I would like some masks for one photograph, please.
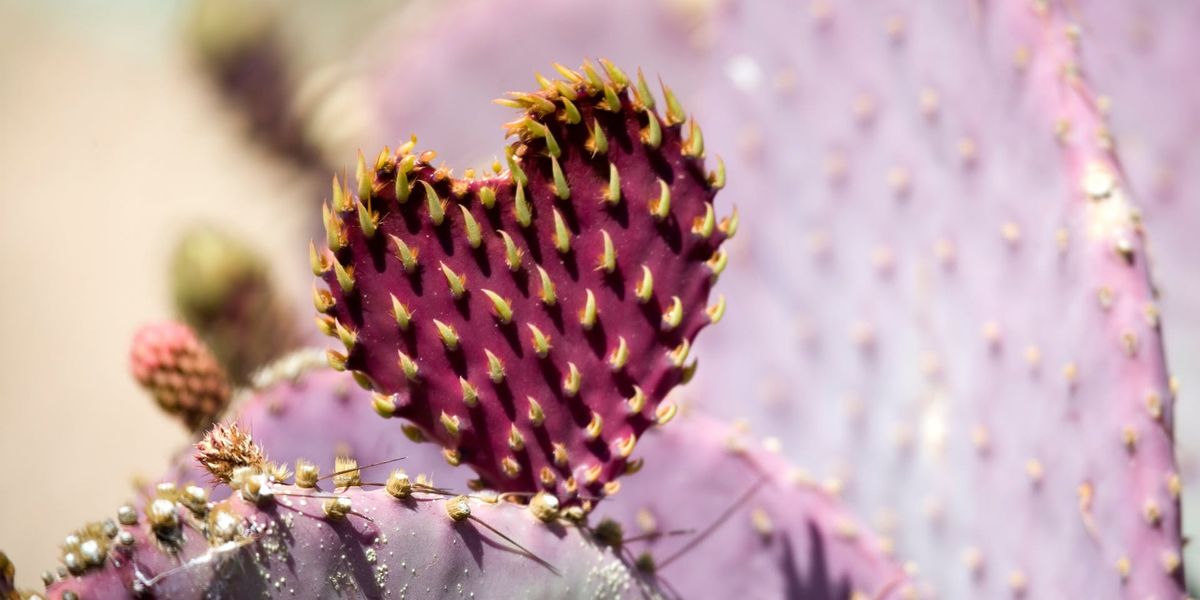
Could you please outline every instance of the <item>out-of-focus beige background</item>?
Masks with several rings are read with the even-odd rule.
[[[16,562],[18,585],[40,589],[39,573],[57,564],[57,545],[72,528],[113,513],[119,503],[133,496],[131,482],[135,475],[156,476],[171,453],[188,441],[181,427],[160,414],[127,374],[126,356],[129,337],[140,323],[169,317],[166,265],[173,242],[185,226],[215,221],[248,238],[284,272],[305,270],[309,198],[314,193],[305,174],[296,173],[247,141],[243,126],[203,78],[179,40],[183,2],[57,0],[20,2],[0,0],[0,249],[4,275],[0,291],[0,547]],[[304,277],[281,277],[279,283],[300,286]]]

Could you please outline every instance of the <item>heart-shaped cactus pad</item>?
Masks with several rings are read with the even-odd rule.
[[[348,353],[329,352],[331,365],[352,371],[359,382],[376,390],[375,407],[383,415],[405,418],[408,437],[437,441],[451,464],[467,464],[479,472],[479,484],[503,492],[551,492],[566,504],[584,504],[617,490],[617,477],[641,465],[630,456],[641,433],[672,418],[676,407],[663,397],[692,373],[687,356],[696,333],[725,312],[723,300],[708,304],[711,287],[727,261],[719,245],[737,229],[737,214],[718,220],[712,202],[725,177],[723,167],[705,171],[703,136],[665,85],[661,117],[641,73],[634,82],[609,62],[585,63],[580,73],[555,65],[563,80],[537,78],[542,89],[498,100],[522,112],[506,129],[513,140],[487,177],[468,170],[459,179],[445,166],[433,166],[433,152],[414,153],[412,142],[381,153],[372,165],[360,158],[356,190],[335,182],[331,200],[324,210],[328,251],[311,250],[314,271],[329,287],[314,291],[321,329],[344,342]]]

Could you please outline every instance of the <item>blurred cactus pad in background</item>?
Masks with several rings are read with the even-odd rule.
[[[70,2],[0,9],[20,46],[46,50],[33,69],[0,59],[12,120],[10,180],[96,179],[40,202],[107,204],[112,211],[59,224],[52,235],[74,240],[41,253],[42,226],[0,225],[4,245],[38,293],[6,300],[13,331],[33,345],[8,361],[0,439],[15,481],[0,532],[0,598],[730,598],[828,600],[971,598],[1185,599],[1198,562],[1186,542],[1196,526],[1199,412],[1182,400],[1200,369],[1200,281],[1191,231],[1200,226],[1200,4],[1179,0],[1139,5],[1112,0],[931,3],[893,0],[458,0],[442,3],[199,0],[174,4],[133,3],[110,14]],[[136,85],[102,86],[86,108],[43,76],[79,54],[86,84],[151,69]],[[56,136],[95,160],[66,171],[52,159],[26,161],[16,141]],[[100,148],[77,142],[78,110]]]

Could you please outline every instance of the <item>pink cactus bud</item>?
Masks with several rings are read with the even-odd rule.
[[[164,411],[179,418],[193,431],[202,430],[228,405],[231,392],[227,377],[209,350],[186,325],[174,322],[164,322],[145,326],[135,334],[130,353],[131,369],[136,380],[149,392]]]

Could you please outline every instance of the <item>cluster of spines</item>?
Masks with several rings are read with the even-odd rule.
[[[381,388],[352,358],[361,333],[338,317],[337,303],[360,294],[360,273],[337,257],[351,242],[347,222],[355,224],[367,242],[385,245],[389,255],[409,276],[423,268],[455,303],[475,290],[465,274],[435,257],[422,256],[418,247],[393,234],[380,235],[382,203],[419,204],[435,232],[443,228],[483,253],[494,252],[514,275],[524,270],[530,280],[531,293],[546,309],[565,308],[558,286],[542,264],[526,265],[528,251],[516,243],[534,223],[534,213],[549,210],[553,217],[552,243],[560,256],[575,252],[580,243],[557,206],[534,206],[528,194],[531,157],[547,161],[551,193],[558,202],[597,202],[614,209],[627,201],[616,162],[607,162],[608,183],[596,199],[579,198],[573,191],[559,161],[563,149],[549,124],[587,128],[584,148],[594,161],[610,152],[610,140],[596,113],[620,113],[630,107],[643,118],[639,139],[650,150],[661,150],[665,129],[688,124],[678,147],[688,169],[701,169],[705,151],[700,126],[687,118],[674,93],[664,84],[665,119],[654,111],[655,101],[640,70],[635,84],[612,63],[600,61],[608,80],[589,62],[580,73],[555,65],[566,80],[552,81],[538,75],[541,92],[513,94],[497,102],[526,111],[506,127],[517,140],[505,149],[506,173],[498,160],[492,166],[495,178],[475,180],[475,173],[469,169],[465,179],[452,179],[449,169],[433,166],[434,152],[414,153],[415,139],[401,145],[394,154],[386,147],[371,166],[360,153],[355,190],[335,179],[330,203],[322,207],[328,252],[309,247],[313,273],[330,283],[330,290],[314,288],[314,304],[321,314],[316,321],[322,333],[340,340],[348,352],[329,350],[328,359],[333,368],[352,371],[356,380],[369,389]],[[641,306],[655,301],[655,274],[650,264],[620,265],[620,250],[609,231],[600,227],[593,269],[610,275],[623,266],[637,274],[628,290]],[[716,246],[737,231],[737,211],[718,222],[711,201],[704,201],[704,212],[685,225],[692,235],[713,248],[703,259],[713,281],[727,265],[727,255]],[[424,426],[446,447],[445,458],[453,465],[464,461],[458,443],[465,417],[443,411]],[[477,200],[485,218],[499,223],[500,201],[511,193],[511,217],[519,231],[511,233],[498,226],[495,241],[489,241],[469,204]],[[511,455],[499,457],[499,470],[511,481],[523,475],[516,454],[525,448],[525,435],[513,423],[506,436]],[[687,382],[696,365],[689,362],[691,330],[666,351],[666,359],[679,373],[677,380]],[[421,318],[405,300],[389,293],[388,303],[395,327],[411,337]],[[553,336],[533,322],[524,322],[523,342],[540,360],[548,357],[554,347]],[[509,326],[514,320],[513,298],[480,286],[497,326]],[[657,195],[643,208],[657,224],[673,217],[671,185],[659,178]],[[598,310],[595,291],[586,288],[577,309],[562,312],[575,317],[585,334],[597,324]],[[464,333],[450,323],[427,317],[446,353],[461,353]],[[660,331],[676,332],[685,321],[684,301],[673,294],[661,307]],[[419,357],[400,349],[395,360],[406,387],[420,386],[424,375]],[[625,369],[630,359],[629,340],[617,334],[604,352],[604,361],[614,374]],[[509,373],[504,358],[485,346],[480,357],[492,385],[504,385]],[[581,388],[581,371],[574,362],[566,362],[560,392],[563,398],[573,398]],[[656,389],[649,394],[654,411],[650,423],[665,424],[677,410],[672,403],[656,404],[664,390]],[[624,401],[630,415],[642,415],[648,403],[648,393],[635,383]],[[478,405],[483,382],[458,378],[463,403],[468,409]],[[406,400],[390,394],[378,394],[373,405],[383,416],[392,416]],[[593,409],[583,429],[585,441],[598,440],[605,425],[603,415]],[[526,395],[528,424],[539,428],[545,417],[544,406],[532,395]],[[708,196],[725,185],[724,165],[719,161],[716,170],[703,176]],[[636,431],[615,441],[611,450],[624,461],[636,445]],[[553,443],[553,463],[561,470],[573,466],[565,444]],[[723,296],[704,310],[703,322],[719,322],[726,308]],[[604,469],[598,462],[578,471],[585,486],[594,486]],[[536,475],[543,487],[554,488],[560,476],[545,466]],[[580,487],[575,474],[567,474],[562,488],[572,497]],[[427,439],[427,432],[406,424],[405,433],[417,440]],[[617,485],[611,478],[596,493],[615,492]],[[632,471],[641,464],[635,460],[626,466]],[[628,106],[623,101],[627,90],[632,94]],[[593,110],[579,108],[585,99]]]

